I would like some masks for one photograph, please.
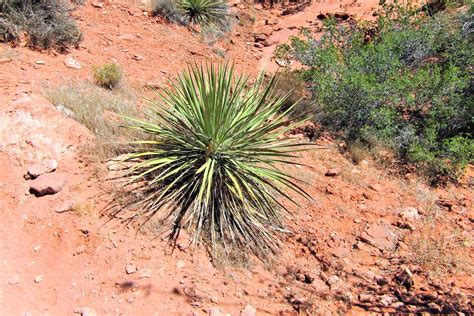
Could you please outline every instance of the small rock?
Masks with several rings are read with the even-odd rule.
[[[216,307],[212,307],[214,308],[211,308],[209,312],[209,316],[218,316],[222,315],[220,309],[221,308]]]
[[[151,278],[152,276],[152,270],[150,269],[143,269],[141,270],[140,271],[140,278]]]
[[[35,64],[40,65],[45,65],[46,64],[45,61],[41,60],[39,60],[35,62]]]
[[[382,191],[382,187],[378,184],[369,184],[369,186],[368,187],[373,190],[377,192],[378,192]]]
[[[19,283],[20,281],[20,277],[16,274],[12,276],[8,282],[11,285],[15,285]]]
[[[435,302],[431,302],[427,304],[428,308],[432,309],[431,310],[430,312],[438,313],[441,312],[441,307],[437,304]]]
[[[318,14],[316,18],[321,21],[326,19],[327,17],[325,14],[321,13],[319,14]]]
[[[335,275],[334,275],[330,277],[329,277],[327,281],[327,284],[331,286],[337,284],[335,283],[339,282],[339,277]]]
[[[41,245],[38,245],[33,248],[34,252],[38,252],[41,248]]]
[[[35,179],[41,175],[48,173],[50,173],[56,170],[58,165],[57,161],[52,159],[47,159],[35,164],[34,164],[28,168],[27,174],[27,178],[31,179]]]
[[[133,59],[137,61],[141,61],[144,60],[144,57],[140,55],[135,55],[134,54]]]
[[[96,8],[103,8],[103,3],[97,2],[92,2],[91,5]]]
[[[419,213],[417,209],[413,207],[408,207],[401,209],[398,214],[400,218],[401,218],[408,221],[416,221],[420,219],[420,217]]]
[[[348,13],[344,12],[336,12],[334,15],[335,18],[339,20],[343,20],[344,21],[349,19],[350,17],[350,15]]]
[[[30,186],[30,192],[38,196],[42,196],[50,194],[55,194],[61,191],[64,187],[66,183],[66,176],[62,174],[54,173],[48,173],[42,175],[31,181]]]
[[[359,301],[362,302],[373,302],[374,300],[374,299],[373,295],[369,294],[359,294]]]
[[[255,316],[256,314],[256,310],[252,305],[248,304],[242,311],[241,309],[240,316]]]
[[[136,266],[132,264],[128,265],[125,268],[126,273],[128,274],[132,274],[136,272],[137,270]]]
[[[78,61],[71,57],[69,57],[65,59],[64,64],[69,68],[76,69],[80,69],[82,68],[80,63]]]
[[[75,204],[74,201],[70,200],[66,200],[66,201],[62,203],[59,207],[56,208],[55,212],[58,213],[62,213],[67,212],[73,210]]]
[[[79,307],[73,310],[74,313],[79,314],[82,316],[97,316],[97,315],[96,311],[91,308],[87,307]]]
[[[42,281],[44,277],[43,275],[39,275],[35,277],[34,280],[35,283],[38,283],[42,282]]]
[[[181,269],[185,267],[185,262],[184,262],[180,260],[178,260],[176,264],[176,268],[179,269]]]
[[[392,303],[390,306],[393,308],[398,309],[404,306],[404,303],[402,302],[397,301],[397,302]]]
[[[408,268],[405,268],[405,269],[396,275],[395,278],[398,282],[400,284],[404,286],[405,286],[406,289],[409,290],[413,287],[414,283],[413,276],[411,272]]]
[[[330,177],[334,177],[339,175],[340,173],[341,172],[337,169],[329,169],[325,174],[325,176]]]

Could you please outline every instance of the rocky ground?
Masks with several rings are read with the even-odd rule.
[[[220,60],[224,56],[236,62],[239,69],[254,73],[263,67],[273,71],[279,67],[271,58],[275,45],[284,41],[304,26],[316,30],[321,24],[316,15],[343,12],[355,18],[370,18],[378,1],[334,1],[294,4],[292,13],[284,9],[267,9],[239,2],[232,6],[242,19],[230,36],[211,45],[188,30],[148,16],[140,5],[123,1],[87,2],[74,13],[86,37],[80,47],[65,54],[32,51],[22,47],[0,46],[0,226],[0,314],[7,315],[222,315],[364,314],[390,312],[473,313],[473,219],[472,168],[460,185],[439,189],[430,188],[415,176],[399,177],[369,159],[353,164],[340,150],[344,145],[325,136],[315,141],[327,148],[305,152],[301,157],[309,167],[292,167],[287,170],[307,182],[305,189],[314,197],[312,201],[297,201],[302,205],[286,220],[291,233],[286,236],[279,255],[266,264],[252,260],[249,264],[239,267],[226,262],[211,262],[204,249],[189,248],[187,236],[180,237],[177,249],[171,253],[163,236],[155,234],[152,225],[140,233],[115,221],[108,222],[99,214],[111,199],[102,180],[108,171],[105,165],[91,160],[80,148],[94,138],[86,128],[68,117],[41,95],[43,87],[90,79],[90,66],[114,61],[124,67],[127,85],[139,92],[144,85],[160,86],[182,69],[188,60]],[[295,141],[305,141],[305,134],[295,134]]]

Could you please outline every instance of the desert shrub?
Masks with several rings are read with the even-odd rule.
[[[351,142],[357,141],[369,145],[383,143],[397,154],[400,160],[416,166],[432,180],[434,184],[450,179],[455,180],[469,162],[473,161],[473,141],[472,137],[474,112],[473,99],[473,34],[468,29],[474,18],[471,13],[454,14],[442,12],[431,17],[418,10],[392,5],[385,5],[376,23],[366,23],[339,25],[334,21],[328,21],[322,39],[316,40],[307,34],[292,38],[288,54],[308,67],[303,75],[312,88],[315,116],[317,121]]]
[[[68,4],[62,0],[4,0],[0,5],[0,35],[4,41],[18,41],[22,33],[26,34],[28,45],[33,48],[56,48],[63,50],[70,45],[77,45],[82,38],[82,34],[75,22],[69,15],[69,11]]]
[[[125,88],[112,91],[100,88],[90,83],[85,82],[83,83],[71,83],[63,86],[55,87],[51,86],[43,88],[43,93],[57,108],[89,129],[96,137],[96,142],[87,145],[85,149],[99,160],[105,160],[126,152],[126,147],[123,141],[130,139],[131,131],[119,127],[125,123],[120,116],[137,116],[135,103],[136,99],[133,93]]]
[[[100,86],[108,89],[112,89],[118,86],[122,79],[123,75],[122,69],[118,65],[114,63],[106,64],[100,66],[95,66],[92,70],[95,83]]]
[[[296,164],[295,152],[300,145],[292,143],[282,135],[295,125],[286,120],[291,108],[283,113],[278,113],[286,98],[274,92],[275,79],[265,84],[262,76],[251,86],[246,76],[234,75],[234,67],[227,65],[216,66],[211,64],[205,66],[191,65],[172,85],[161,92],[159,101],[154,102],[146,120],[132,119],[134,129],[138,129],[149,135],[148,140],[138,143],[124,161],[134,163],[125,176],[131,186],[129,191],[138,199],[132,202],[134,211],[130,219],[144,217],[146,222],[156,216],[164,221],[171,220],[172,226],[171,241],[175,241],[183,227],[189,229],[194,233],[193,242],[208,241],[212,250],[224,248],[227,253],[234,253],[233,249],[260,255],[276,251],[278,245],[276,233],[282,231],[281,212],[285,207],[277,198],[277,194],[289,198],[284,188],[307,196],[292,176],[279,170],[275,164]]]
[[[202,27],[212,27],[221,31],[226,31],[230,30],[230,22],[227,5],[221,0],[156,0],[154,6],[153,14],[162,16],[172,23],[177,23],[185,25],[199,25]]]

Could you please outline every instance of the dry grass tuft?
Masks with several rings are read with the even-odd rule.
[[[103,89],[88,82],[82,83],[72,83],[59,87],[48,87],[44,88],[43,93],[51,102],[67,116],[69,116],[85,126],[96,135],[96,142],[85,147],[86,152],[103,161],[121,154],[125,151],[123,141],[130,140],[133,132],[120,126],[125,124],[124,120],[121,116],[130,116],[137,117],[136,106],[136,98],[133,92],[124,87],[112,91]]]

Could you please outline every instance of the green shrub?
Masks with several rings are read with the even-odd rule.
[[[62,0],[4,0],[0,5],[0,36],[5,41],[18,41],[22,33],[26,33],[28,45],[33,48],[45,49],[54,47],[60,50],[64,50],[70,45],[78,45],[82,38],[82,34],[75,22],[69,15],[69,9],[67,3]]]
[[[156,0],[154,6],[153,14],[162,16],[172,23],[177,23],[185,25],[191,25],[189,24],[199,25],[202,27],[212,27],[221,31],[226,31],[230,30],[230,22],[227,5],[221,0]]]
[[[114,63],[106,64],[100,66],[96,66],[92,68],[93,73],[93,77],[96,84],[100,86],[108,89],[112,89],[118,86],[122,79],[123,75],[122,69],[118,65]]]
[[[138,198],[133,205],[137,208],[132,217],[144,216],[148,220],[157,214],[172,220],[172,233],[169,240],[175,241],[182,227],[194,231],[194,242],[209,240],[213,250],[224,248],[228,252],[238,249],[261,255],[274,252],[278,246],[276,233],[283,230],[280,208],[286,209],[276,195],[290,198],[283,190],[288,189],[307,197],[305,192],[296,184],[293,177],[279,170],[275,164],[296,164],[295,152],[300,145],[292,143],[281,135],[294,126],[286,118],[291,108],[280,115],[279,111],[286,98],[274,92],[275,78],[265,85],[262,75],[254,84],[250,85],[247,77],[234,75],[234,68],[228,65],[215,66],[211,65],[202,66],[192,65],[173,83],[172,88],[160,92],[161,99],[153,104],[146,120],[130,119],[134,124],[132,128],[141,130],[149,136],[147,141],[135,142],[136,148],[124,159],[134,164],[125,176],[132,185],[130,191]]]
[[[416,165],[419,171],[426,173],[434,183],[456,179],[467,163],[472,162],[474,114],[472,69],[474,62],[472,24],[474,20],[472,14],[453,14],[442,12],[431,17],[411,8],[404,8],[394,5],[385,5],[376,23],[364,23],[348,26],[342,26],[331,20],[326,23],[326,30],[319,41],[307,35],[292,38],[288,51],[291,56],[307,66],[303,76],[312,87],[314,116],[318,122],[346,138],[350,142],[360,142],[369,145],[383,143],[397,154],[400,160]]]

